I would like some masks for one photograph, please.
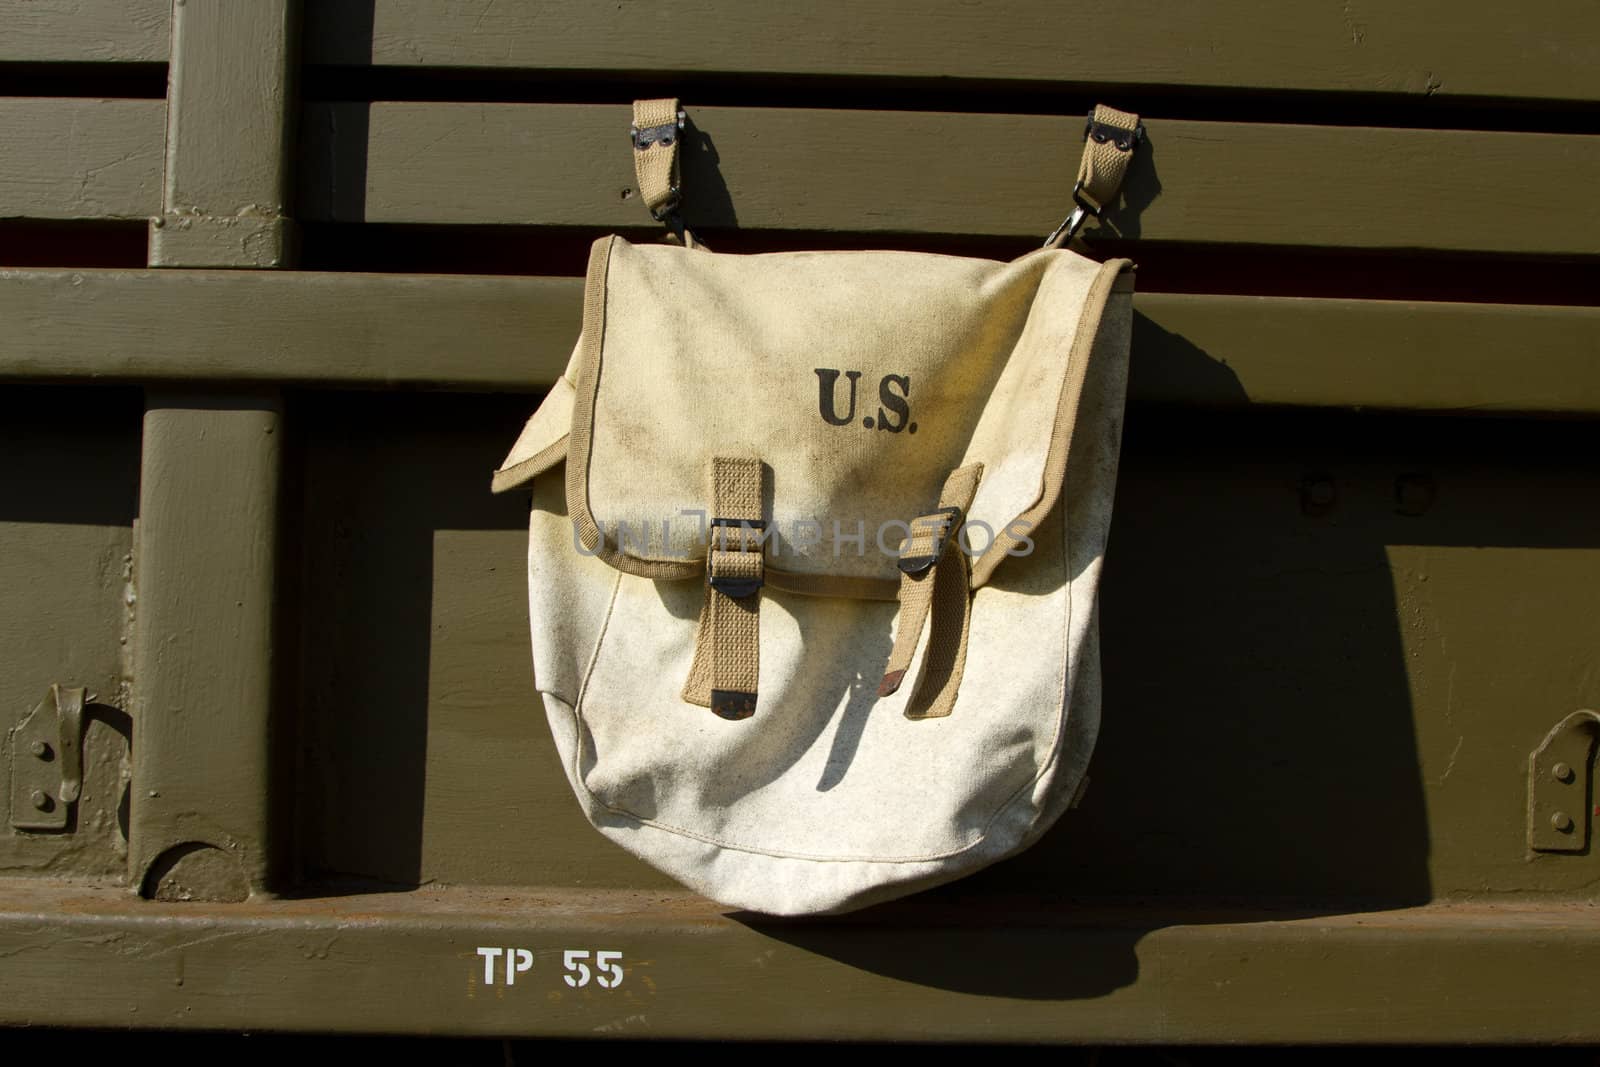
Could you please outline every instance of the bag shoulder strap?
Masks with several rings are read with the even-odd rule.
[[[1089,113],[1084,135],[1084,148],[1072,194],[1075,209],[1046,240],[1044,247],[1061,247],[1075,236],[1089,216],[1099,218],[1115,200],[1128,171],[1138,145],[1146,134],[1138,115],[1098,103]]]
[[[687,121],[677,98],[638,99],[634,102],[630,138],[633,148],[636,180],[641,198],[654,219],[664,224],[689,248],[697,247],[699,243],[685,225],[680,214],[681,196],[680,142]]]
[[[687,248],[703,247],[684,222],[680,211],[682,199],[680,147],[687,120],[677,97],[634,100],[630,131],[638,190],[653,219],[663,223]],[[1089,113],[1084,135],[1084,148],[1073,190],[1074,210],[1046,240],[1045,247],[1060,247],[1072,239],[1090,215],[1099,218],[1116,199],[1138,145],[1146,134],[1138,115],[1098,103]]]

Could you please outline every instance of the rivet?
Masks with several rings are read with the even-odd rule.
[[[1574,774],[1572,768],[1564,762],[1557,762],[1551,769],[1552,776],[1557,780],[1564,783],[1569,783],[1574,779]]]
[[[50,754],[50,748],[43,740],[35,740],[30,747],[31,754],[37,758],[42,759],[47,759]]]
[[[1571,832],[1574,826],[1574,822],[1570,815],[1562,811],[1557,811],[1551,817],[1550,821],[1553,828],[1559,832],[1564,833]]]
[[[30,797],[31,802],[36,809],[40,811],[48,811],[52,805],[51,799],[47,794],[40,790],[33,790]]]

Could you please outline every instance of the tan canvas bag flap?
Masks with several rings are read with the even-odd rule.
[[[981,463],[985,474],[964,517],[977,587],[1010,552],[1026,551],[1028,530],[1044,518],[1057,497],[1081,381],[1101,311],[1126,261],[1098,263],[1070,251],[1045,249],[1009,263],[902,252],[721,255],[668,246],[637,246],[611,236],[594,245],[587,279],[584,334],[569,374],[573,395],[558,385],[501,471],[507,484],[540,467],[571,402],[567,503],[585,548],[626,572],[657,578],[692,577],[704,568],[707,464],[716,455],[756,455],[770,468],[769,582],[799,591],[894,598],[898,588],[896,553],[911,520],[932,510],[947,477],[956,469]]]
[[[569,363],[568,372],[556,381],[540,406],[527,421],[509,453],[492,477],[491,492],[502,493],[526,485],[535,477],[548,471],[566,459],[575,392],[569,377],[574,367]]]

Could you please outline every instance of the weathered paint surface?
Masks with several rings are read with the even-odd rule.
[[[413,386],[533,393],[551,384],[567,366],[581,313],[582,281],[574,278],[239,272],[0,270],[0,319],[7,323],[6,344],[0,347],[0,379],[264,382],[371,389]],[[1479,414],[1600,414],[1600,310],[1589,307],[1136,293],[1132,396],[1139,401],[1218,408],[1288,405]]]
[[[448,888],[250,904],[160,904],[84,889],[42,893],[38,882],[0,882],[0,960],[26,961],[29,976],[8,997],[8,1020],[145,1027],[283,1028],[326,1031],[658,1037],[900,1038],[1008,1041],[1354,1041],[1380,1033],[1390,1041],[1593,1040],[1598,1032],[1588,992],[1570,978],[1595,964],[1600,930],[1588,910],[1533,904],[1446,904],[1352,915],[1317,911],[1013,910],[997,925],[986,898],[956,899],[897,918],[872,913],[852,922],[775,924],[722,913],[679,891],[626,892]],[[611,989],[567,984],[566,953],[618,952],[623,981]],[[509,986],[500,967],[486,982],[483,948],[527,949],[532,965]],[[68,995],[88,972],[101,978],[94,999]]]
[[[286,192],[289,91],[287,74],[295,5],[287,0],[259,0],[245,5],[193,0],[175,6],[173,24],[173,61],[170,66],[162,211],[150,224],[150,264],[173,267],[267,268],[285,266],[289,255]]]
[[[131,580],[133,523],[137,498],[139,403],[133,391],[14,388],[0,392],[0,601],[0,780],[7,784],[0,792],[0,874],[89,875],[116,883],[126,879],[126,810],[129,779],[128,646],[134,605]],[[98,697],[83,740],[85,782],[70,833],[21,833],[10,830],[12,729],[55,683],[85,685]]]
[[[1047,0],[1007,3],[1003,18],[987,6],[954,0],[859,0],[828,19],[781,0],[676,0],[644,6],[560,0],[531,7],[485,0],[318,0],[308,10],[307,59],[313,63],[419,66],[647,71],[664,81],[699,72],[963,80],[1135,91],[1160,86],[1385,93],[1428,97],[1493,96],[1592,101],[1600,97],[1595,9],[1581,0],[1547,3],[1513,21],[1494,3],[1435,0],[1398,5],[1371,0],[1316,0],[1291,6],[1246,0],[1214,0],[1177,4],[1140,0],[1095,10],[1088,33],[1082,11]]]
[[[191,891],[238,899],[267,880],[268,816],[272,793],[269,775],[281,433],[280,412],[273,396],[152,395],[145,414],[136,579],[138,604],[132,707],[137,728],[130,871],[142,885],[166,872],[155,867],[164,856],[176,864],[199,845],[227,853],[232,867],[218,864],[212,889],[191,885]]]
[[[160,101],[28,98],[0,99],[0,219],[11,217],[42,219],[131,219],[151,216],[160,205],[163,106]]]
[[[169,55],[171,0],[0,0],[0,24],[7,31],[0,38],[0,62],[81,62],[136,63],[165,62]]]
[[[241,900],[266,888],[281,850],[277,815],[290,807],[274,771],[286,746],[274,738],[282,429],[282,399],[271,389],[236,395],[151,391],[147,396],[141,467],[140,525],[135,574],[143,609],[137,630],[133,706],[143,727],[135,770],[130,875],[142,894],[159,899]],[[156,267],[264,268],[287,265],[286,188],[289,74],[298,4],[277,0],[241,5],[212,0],[185,0],[174,7],[162,214],[151,221],[149,262]]]
[[[1600,182],[1600,143],[1577,134],[1398,129],[1170,120],[1147,118],[1148,137],[1131,169],[1117,209],[1098,232],[1151,240],[1464,252],[1595,254],[1600,251],[1600,220],[1587,208],[1590,190]],[[1080,117],[721,107],[695,107],[682,158],[686,218],[698,227],[1042,236],[1061,220],[1064,175],[1074,174],[1084,120]],[[304,117],[305,155],[300,184],[302,218],[351,222],[486,224],[546,223],[601,228],[639,224],[630,158],[615,151],[616,131],[630,122],[627,106],[382,102],[311,104]],[[1530,172],[1540,174],[1539,196],[1524,195]]]

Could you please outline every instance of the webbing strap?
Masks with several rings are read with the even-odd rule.
[[[969,561],[965,552],[957,548],[952,557],[940,565],[934,578],[928,644],[923,667],[904,714],[909,720],[947,717],[953,710],[965,666],[970,630],[972,592],[968,587],[970,579]]]
[[[1126,176],[1137,146],[1145,133],[1137,115],[1099,104],[1089,113],[1084,135],[1084,147],[1072,194],[1074,210],[1046,240],[1045,247],[1059,247],[1073,238],[1089,216],[1099,217],[1114,201]]]
[[[1112,203],[1123,182],[1132,159],[1139,134],[1139,116],[1098,103],[1091,112],[1075,187],[1076,195],[1089,202],[1096,214]]]
[[[631,133],[638,190],[652,217],[660,221],[677,208],[680,195],[680,183],[678,158],[681,135],[679,124],[679,101],[675,98],[636,100],[633,105],[633,122]]]
[[[882,698],[899,690],[930,617],[932,629],[922,675],[905,713],[912,718],[937,717],[950,714],[964,664],[970,608],[967,558],[959,542],[959,529],[974,498],[983,468],[981,463],[953,470],[942,488],[937,509],[910,522],[910,535],[902,541],[900,552],[901,583],[899,601],[899,627],[877,694]]]
[[[712,461],[712,515],[707,563],[707,582],[692,665],[682,694],[685,701],[710,708],[724,719],[743,719],[755,714],[759,675],[759,604],[764,575],[763,466],[759,460],[739,457],[714,457]]]

